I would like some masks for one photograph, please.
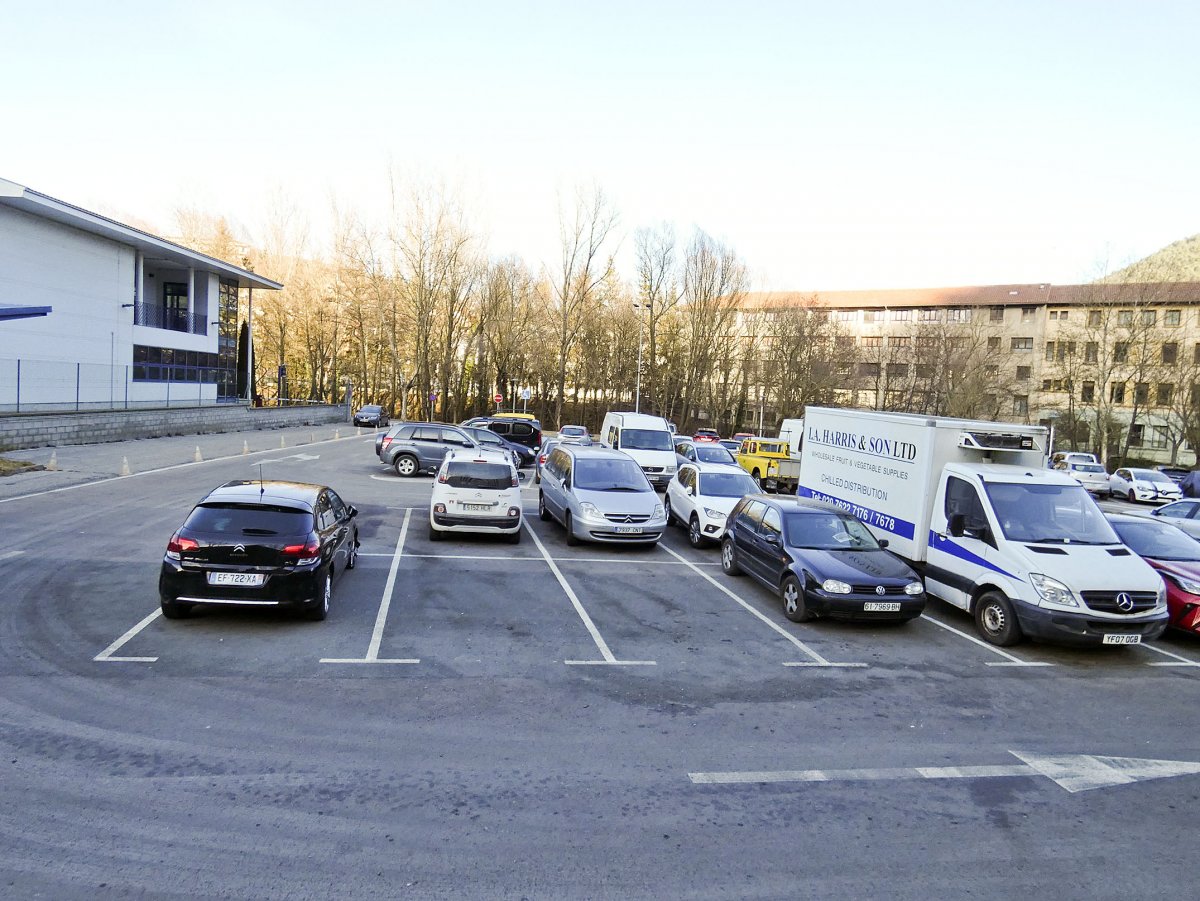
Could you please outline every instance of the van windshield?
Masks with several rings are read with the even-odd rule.
[[[1116,544],[1120,541],[1100,510],[1081,485],[1040,485],[1017,483],[987,483],[986,491],[1005,537],[1014,541],[1061,544]]]
[[[630,429],[623,429],[620,434],[620,449],[625,450],[653,450],[674,451],[671,432],[664,430]]]

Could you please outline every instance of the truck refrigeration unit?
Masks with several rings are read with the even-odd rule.
[[[1009,646],[1026,637],[1068,644],[1135,644],[1158,637],[1166,627],[1165,587],[1159,575],[1123,545],[1095,502],[1073,477],[1046,468],[1048,430],[1040,426],[992,423],[918,415],[809,407],[806,412],[798,494],[830,503],[855,514],[894,551],[922,572],[929,593],[973,615],[980,636],[994,645]]]

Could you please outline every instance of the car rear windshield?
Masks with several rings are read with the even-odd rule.
[[[719,445],[695,445],[695,451],[697,460],[701,462],[732,464],[736,464],[736,460],[732,456],[727,449]]]
[[[247,504],[202,504],[194,509],[184,524],[184,528],[191,531],[214,534],[301,535],[312,531],[313,515],[308,512],[279,506]]]
[[[658,450],[673,451],[673,436],[669,431],[663,430],[633,429],[624,429],[620,435],[620,448],[626,450]]]
[[[512,476],[510,468],[504,464],[470,461],[452,461],[447,465],[446,482],[450,487],[496,490],[505,490],[512,487]]]
[[[653,491],[640,467],[631,459],[600,459],[586,460],[580,459],[575,462],[574,473],[574,486],[579,489],[602,491]]]
[[[879,549],[879,544],[867,528],[857,519],[849,515],[833,513],[798,513],[785,516],[786,538],[788,546],[807,549],[862,551]]]
[[[1102,465],[1089,463],[1072,463],[1070,466],[1072,470],[1080,472],[1097,473],[1106,473],[1106,471]]]
[[[588,433],[586,428],[581,426],[563,426],[559,433],[564,436],[577,437],[585,435]]]

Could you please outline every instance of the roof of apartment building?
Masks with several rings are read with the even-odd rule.
[[[51,197],[10,181],[0,178],[0,204],[135,248],[149,261],[160,261],[167,264],[209,271],[236,282],[240,288],[282,289],[282,284],[230,263],[207,255],[98,214]]]
[[[767,309],[804,305],[835,309],[1021,306],[1081,306],[1105,304],[1200,304],[1200,283],[1195,282],[1057,285],[1045,283],[1007,285],[853,291],[773,292],[750,292],[743,305],[746,309]]]

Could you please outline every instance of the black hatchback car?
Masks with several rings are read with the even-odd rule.
[[[794,622],[804,622],[816,616],[850,619],[905,621],[919,616],[927,601],[922,582],[908,565],[885,549],[887,543],[878,541],[860,520],[849,513],[815,501],[786,496],[750,495],[740,500],[729,515],[721,549],[722,570],[729,575],[748,573],[781,596],[784,614]]]
[[[284,481],[236,481],[219,486],[198,503],[169,541],[160,572],[159,587],[162,614],[171,620],[187,616],[195,605],[219,605],[289,607],[317,621],[327,617],[335,576],[355,567],[359,547],[358,528],[354,521],[358,511],[326,486]]]
[[[540,421],[531,417],[497,415],[499,416],[482,416],[473,418],[462,423],[463,427],[484,428],[492,431],[511,442],[523,445],[535,451],[541,446],[543,438]]]

